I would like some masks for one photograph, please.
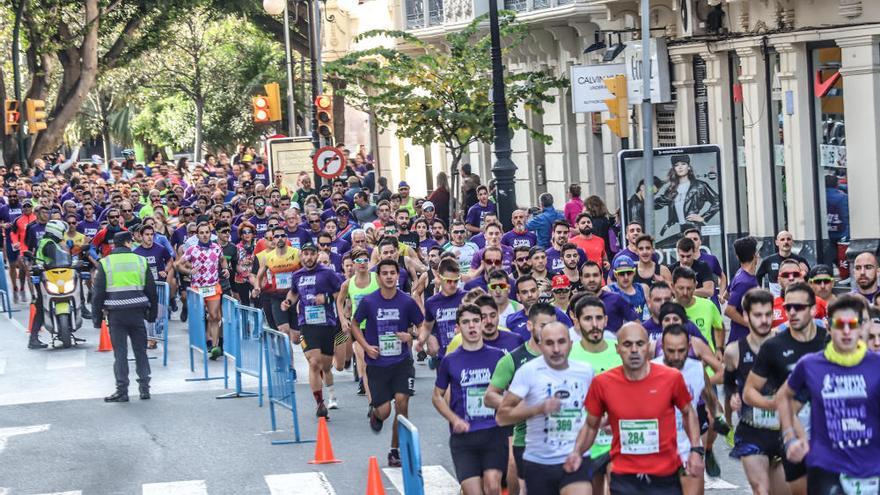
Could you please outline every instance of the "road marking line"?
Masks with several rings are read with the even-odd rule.
[[[443,466],[437,465],[422,466],[422,476],[424,483],[425,491],[425,495],[459,495],[461,491],[460,485],[457,481]],[[402,494],[405,493],[403,485],[402,472],[400,468],[383,468],[384,473],[398,492]]]
[[[336,495],[335,491],[323,472],[304,472],[302,473],[295,473],[275,475],[268,475],[264,476],[265,481],[269,488],[271,495]]]
[[[191,480],[185,481],[158,483],[142,484],[142,491],[143,495],[207,495],[207,488],[205,480]]]
[[[39,495],[81,495],[83,491],[77,490],[73,491],[55,492],[48,493],[42,494]]]
[[[51,424],[43,424],[41,425],[35,425],[23,427],[18,427],[0,428],[0,452],[2,452],[7,446],[9,438],[20,435],[43,432],[49,430]],[[0,492],[1,495],[4,492]]]
[[[720,478],[714,478],[706,475],[704,484],[705,490],[731,490],[738,489],[739,487],[724,480]]]
[[[86,350],[60,349],[47,353],[46,370],[53,370],[77,368],[81,368],[86,366]]]

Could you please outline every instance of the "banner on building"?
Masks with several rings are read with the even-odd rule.
[[[608,111],[604,101],[613,97],[604,84],[604,79],[619,75],[624,74],[624,64],[609,64],[605,65],[572,66],[570,76],[573,113]]]
[[[724,241],[725,237],[721,199],[721,149],[715,145],[703,145],[654,149],[654,182],[648,186],[654,190],[654,225],[651,231],[655,239],[655,248],[661,256],[664,263],[676,261],[677,255],[675,247],[683,232],[692,227],[700,228],[704,248],[724,260]],[[634,220],[644,225],[645,169],[642,149],[619,151],[618,158],[621,198],[621,210],[623,226]]]

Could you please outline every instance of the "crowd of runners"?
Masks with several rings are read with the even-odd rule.
[[[37,160],[29,169],[0,167],[0,224],[15,302],[35,300],[26,253],[34,251],[46,229],[63,229],[64,246],[92,267],[112,250],[114,234],[130,230],[155,279],[169,283],[173,318],[187,321],[187,289],[198,291],[205,301],[209,351],[214,359],[222,354],[221,295],[264,309],[267,322],[305,350],[316,415],[326,417],[339,407],[362,407],[361,399],[340,399],[334,388],[333,371],[356,367],[359,395],[367,396],[369,428],[378,433],[386,421],[394,421],[388,464],[400,466],[396,422],[415,394],[415,366],[427,366],[436,376],[430,400],[449,425],[449,447],[463,494],[565,494],[703,494],[706,475],[719,476],[718,443],[728,441],[755,494],[878,494],[880,443],[874,436],[880,425],[880,325],[877,255],[863,252],[851,263],[851,287],[839,285],[834,267],[810,264],[793,252],[794,240],[788,231],[777,234],[773,255],[760,258],[758,240],[744,236],[731,244],[737,268],[725,273],[725,263],[705,248],[699,225],[684,229],[671,260],[662,260],[639,223],[621,224],[596,195],[581,201],[580,186],[572,185],[565,199],[542,193],[536,207],[519,209],[503,219],[495,209],[492,187],[463,166],[461,190],[448,191],[444,174],[429,198],[414,198],[406,181],[392,191],[384,178],[377,179],[366,151],[351,154],[344,176],[315,187],[309,174],[287,177],[266,167],[254,149],[241,146],[235,155],[208,156],[202,164],[166,163],[158,153],[147,163],[75,163]],[[33,322],[30,348],[41,349],[39,321]]]

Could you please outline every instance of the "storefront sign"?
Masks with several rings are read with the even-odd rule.
[[[655,239],[655,248],[660,255],[662,263],[670,263],[677,260],[676,244],[684,231],[692,227],[700,228],[704,247],[721,260],[725,260],[724,249],[725,236],[721,198],[721,157],[720,148],[714,145],[654,149],[654,165],[655,175],[651,185],[654,195],[654,224],[651,232]],[[636,221],[644,224],[645,170],[641,149],[619,151],[618,157],[623,225]]]
[[[604,84],[603,79],[624,73],[624,64],[612,64],[608,65],[571,66],[571,83],[573,112],[577,113],[586,112],[595,112],[608,111],[603,101],[613,97]]]
[[[652,38],[650,43],[651,87],[651,103],[666,103],[671,101],[671,90],[668,53],[665,38]],[[624,52],[628,94],[630,104],[639,104],[642,100],[642,78],[643,74],[641,50],[641,40],[627,42]]]

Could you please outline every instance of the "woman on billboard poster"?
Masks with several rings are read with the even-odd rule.
[[[706,182],[697,179],[691,164],[690,156],[683,154],[671,156],[671,167],[668,172],[667,181],[657,193],[655,200],[655,209],[667,208],[667,221],[660,231],[662,237],[670,227],[688,224],[699,227],[708,223],[710,219],[719,213],[721,207],[718,195]]]

